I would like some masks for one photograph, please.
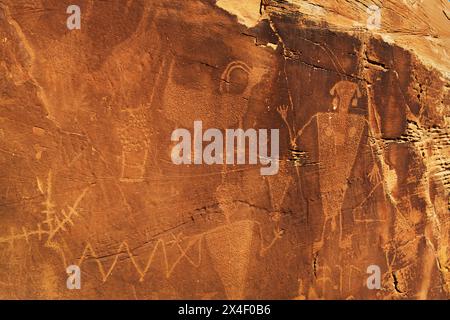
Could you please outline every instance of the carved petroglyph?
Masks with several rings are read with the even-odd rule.
[[[114,299],[270,298],[325,299],[445,298],[449,290],[448,173],[447,96],[445,78],[421,52],[412,55],[400,42],[417,42],[419,33],[440,33],[441,26],[423,24],[422,5],[400,25],[386,21],[394,39],[375,37],[369,32],[346,33],[346,29],[364,31],[365,9],[348,0],[348,6],[320,0],[318,5],[262,1],[248,7],[259,21],[254,29],[240,25],[243,4],[234,8],[238,18],[209,1],[158,1],[86,2],[82,8],[83,32],[66,30],[67,4],[56,1],[3,0],[0,8],[0,162],[3,168],[0,180],[0,296],[9,299],[39,298]],[[281,128],[281,158],[277,175],[262,177],[249,165],[174,166],[170,161],[170,132],[201,120],[206,128],[233,129]],[[81,264],[83,290],[66,290],[66,266]],[[367,290],[366,267],[373,264],[379,265],[383,274],[381,290]],[[350,9],[326,22],[318,7],[329,12],[339,12],[339,6]],[[386,246],[390,261],[383,261]],[[445,19],[440,8],[435,8],[440,18]],[[433,45],[439,46],[439,38],[432,38]],[[388,12],[396,9],[385,2]]]
[[[287,127],[290,141],[290,144],[291,148],[296,149],[297,145],[297,140],[298,134],[296,137],[295,130],[295,123],[290,123],[288,119],[288,114],[290,110],[293,108],[285,105],[284,105],[277,107],[277,111],[280,115],[286,126]]]
[[[213,232],[209,232],[205,237],[205,241],[210,254],[212,258],[214,268],[219,275],[225,289],[228,298],[233,299],[240,299],[244,298],[246,279],[251,256],[253,236],[255,224],[253,221],[245,220],[229,223]]]
[[[217,83],[217,77],[211,77],[213,81],[201,82],[203,77],[199,77],[198,83],[186,85],[180,77],[191,73],[192,63],[187,63],[174,58],[170,63],[168,84],[165,89],[163,111],[166,116],[177,124],[190,128],[195,120],[201,119],[205,126],[220,128],[243,127],[243,118],[248,110],[248,102],[252,89],[261,79],[265,71],[239,60],[233,61],[227,64],[221,73]],[[229,298],[240,298],[244,296],[246,279],[251,255],[253,251],[256,235],[260,236],[260,247],[259,254],[264,255],[281,236],[282,230],[276,225],[273,240],[265,247],[261,224],[253,220],[243,220],[234,218],[239,214],[250,215],[251,210],[236,200],[235,194],[238,187],[230,182],[228,175],[233,172],[224,165],[221,170],[222,182],[217,188],[215,194],[220,209],[225,219],[224,224],[205,233],[205,243],[212,260],[214,268],[220,277]],[[200,69],[212,69],[202,71],[208,79],[211,72],[219,71],[223,68],[200,62],[192,62]],[[190,103],[189,109],[195,108],[195,112],[187,113],[182,110],[186,103]]]
[[[129,258],[141,282],[146,278],[152,264],[159,259],[163,259],[164,269],[163,275],[168,279],[176,270],[177,266],[184,261],[197,268],[201,265],[205,245],[214,262],[214,266],[220,274],[230,296],[241,296],[243,288],[236,287],[236,282],[230,278],[224,265],[231,267],[225,258],[240,259],[236,252],[240,252],[247,258],[235,265],[234,276],[245,276],[248,266],[245,262],[250,254],[255,233],[263,240],[262,224],[251,220],[241,220],[228,224],[222,225],[199,234],[185,237],[182,233],[176,234],[170,232],[169,239],[160,237],[151,242],[153,246],[144,265],[140,264],[136,258],[135,249],[131,248],[126,240],[122,242],[114,253],[108,256],[112,261],[109,268],[105,268],[105,259],[98,255],[89,241],[84,248],[80,258],[75,261],[75,265],[81,266],[89,262],[94,262],[101,276],[101,281],[106,282],[124,256]],[[220,243],[228,242],[227,250],[217,246],[218,240]],[[261,254],[268,249],[261,241],[259,252]],[[173,256],[173,247],[177,254],[175,260],[168,258]],[[241,241],[243,236],[245,240],[243,244]],[[194,251],[194,257],[189,253]]]
[[[106,282],[112,273],[119,261],[119,258],[123,255],[127,255],[139,276],[139,281],[143,281],[151,265],[156,258],[156,253],[160,250],[162,251],[165,269],[164,276],[169,278],[177,266],[182,260],[184,257],[191,264],[196,267],[200,266],[202,252],[201,248],[202,242],[202,234],[189,239],[188,243],[184,249],[177,241],[176,246],[180,253],[176,260],[170,266],[167,254],[167,247],[172,244],[172,241],[167,242],[162,239],[157,240],[149,256],[147,261],[143,267],[140,266],[135,257],[127,242],[122,242],[113,256],[113,261],[110,267],[106,270],[101,260],[90,243],[86,245],[81,256],[78,261],[77,265],[81,267],[85,263],[91,260],[93,260],[96,264],[100,273],[102,282]],[[198,253],[197,260],[195,261],[186,254],[194,245],[197,245]]]
[[[212,260],[214,268],[218,274],[224,286],[225,292],[228,298],[242,298],[245,294],[245,281],[252,252],[256,252],[263,256],[281,237],[282,231],[279,227],[281,205],[285,197],[291,181],[276,177],[269,177],[270,195],[273,211],[271,218],[275,223],[274,235],[272,241],[265,245],[263,227],[260,222],[252,220],[233,220],[233,216],[239,212],[239,202],[225,195],[230,195],[229,188],[237,189],[232,185],[225,183],[220,185],[217,192],[217,198],[219,202],[219,206],[225,217],[225,224],[193,236],[187,236],[171,234],[169,239],[161,238],[155,239],[152,249],[144,265],[140,264],[135,257],[134,250],[130,248],[126,241],[121,243],[115,254],[111,255],[112,262],[107,269],[103,261],[97,254],[90,243],[87,244],[76,264],[80,266],[90,261],[95,262],[103,282],[107,281],[120,261],[122,256],[126,255],[130,260],[141,282],[143,281],[148,273],[152,264],[162,259],[164,267],[164,275],[167,279],[174,273],[178,265],[185,262],[195,267],[199,267],[206,249]],[[255,247],[257,238],[259,243],[259,250]],[[173,260],[174,249],[177,257]]]
[[[259,255],[264,256],[267,251],[274,245],[277,240],[281,239],[283,232],[279,227],[280,213],[275,211],[271,213],[271,219],[275,222],[273,239],[266,245],[264,243],[264,235],[262,227],[260,223],[254,220],[232,220],[234,216],[247,209],[238,202],[233,197],[235,186],[225,182],[217,188],[216,195],[221,210],[225,218],[225,224],[215,229],[208,231],[205,240],[209,251],[212,258],[214,267],[220,277],[225,289],[228,298],[233,299],[240,299],[244,298],[246,279],[250,262],[250,258],[255,247],[256,236],[259,235],[260,246]],[[220,247],[217,243],[221,243]]]
[[[264,236],[262,226],[260,223],[254,220],[240,220],[234,221],[231,219],[245,209],[245,207],[240,207],[238,202],[234,199],[237,195],[235,193],[236,187],[230,183],[224,182],[217,188],[216,195],[221,210],[225,218],[225,224],[213,231],[209,231],[205,239],[212,259],[214,267],[220,276],[228,298],[233,299],[241,299],[245,297],[245,286],[252,250],[257,239],[255,236],[259,235],[260,246],[259,255],[264,256],[270,248],[274,246],[276,242],[282,238],[284,231],[280,228],[281,214],[281,206],[293,179],[287,175],[285,166],[282,166],[281,171],[278,175],[267,177],[267,181],[272,209],[269,215],[273,225],[273,237],[268,244],[264,244]],[[220,247],[216,244],[222,243]]]
[[[315,281],[319,288],[318,292],[321,296],[326,298],[330,292],[330,289],[336,291],[342,296],[347,292],[351,292],[354,288],[356,281],[363,282],[366,280],[366,273],[362,270],[352,264],[342,265],[336,264],[332,266],[324,265],[320,265],[320,259],[316,258],[315,275]]]
[[[352,82],[346,81],[341,81],[334,85],[334,87],[330,91],[330,93],[334,98],[332,103],[334,111],[339,110],[339,112],[348,112],[350,106],[355,107],[357,106],[358,98],[361,98],[361,93],[358,85]]]
[[[45,217],[41,222],[37,223],[35,229],[31,230],[28,230],[24,227],[20,228],[22,232],[17,233],[13,227],[11,230],[11,234],[8,236],[0,237],[0,243],[6,243],[12,246],[16,240],[24,240],[28,243],[32,236],[37,236],[38,241],[45,240],[45,246],[55,246],[55,241],[54,240],[55,236],[66,230],[70,226],[74,226],[74,218],[80,215],[78,207],[90,188],[88,187],[84,188],[77,197],[72,205],[67,205],[58,211],[53,196],[53,172],[50,170],[47,176],[47,180],[45,184],[38,178],[36,179],[37,183],[37,187],[39,191],[46,198],[42,204],[45,208],[41,211]]]
[[[245,290],[245,280],[248,269],[250,255],[254,252],[264,255],[274,244],[282,232],[279,228],[268,245],[264,244],[263,229],[261,223],[251,220],[239,220],[233,221],[232,217],[239,208],[234,199],[218,199],[219,206],[227,220],[225,224],[196,235],[187,237],[172,235],[172,239],[158,238],[154,243],[145,264],[141,265],[135,257],[134,252],[125,241],[121,243],[115,254],[111,256],[113,260],[108,268],[104,267],[103,259],[98,256],[90,243],[87,244],[77,264],[80,266],[94,260],[103,282],[108,280],[123,255],[128,256],[141,281],[145,278],[152,264],[161,258],[165,267],[163,274],[167,279],[173,274],[180,263],[185,262],[195,267],[199,266],[202,260],[202,255],[207,251],[222,282],[228,297],[242,297]],[[150,155],[142,150],[148,150],[150,138],[145,130],[148,121],[146,108],[138,108],[121,111],[125,118],[124,126],[119,128],[118,133],[123,148],[121,182],[140,182],[144,178],[146,162]],[[220,107],[231,108],[236,105],[236,95],[241,95],[247,98],[251,90],[261,76],[261,72],[256,68],[252,68],[240,61],[235,61],[227,65],[221,76],[219,83],[219,91],[222,95],[221,99],[233,101],[232,103],[222,103]],[[173,87],[184,88],[182,84],[178,84],[171,78],[165,89],[165,102],[163,112],[170,120],[176,120],[177,124],[182,123],[190,115],[170,108],[181,106],[170,103],[181,98],[183,102],[194,101],[199,104],[204,100],[205,92],[199,92],[200,100],[189,99],[197,91],[192,89],[176,92],[176,98],[171,94]],[[217,118],[223,126],[242,123],[242,118],[246,111],[248,99],[240,99],[238,104],[246,103],[234,110],[222,110]],[[175,66],[175,59],[168,59],[169,71],[169,78],[174,75],[170,70],[181,66]],[[225,167],[221,173],[225,181],[228,172]],[[253,250],[259,235],[259,250]],[[283,198],[286,191],[283,187],[281,191]],[[224,181],[222,188],[229,185]],[[218,242],[228,244],[218,246]],[[195,251],[195,259],[190,255]],[[280,196],[273,195],[279,201]],[[173,262],[173,253],[177,256]],[[236,255],[236,249],[241,253]],[[184,91],[187,95],[179,94]],[[173,118],[174,115],[182,118]]]
[[[233,61],[227,65],[225,69],[220,78],[222,80],[219,85],[220,92],[223,93],[228,94],[233,92],[233,87],[237,84],[231,83],[232,79],[233,72],[242,72],[246,77],[250,77],[251,73],[251,68],[245,63],[241,61]],[[248,94],[251,87],[247,86],[243,92]],[[238,88],[235,89],[238,90]]]
[[[322,202],[324,217],[320,241],[315,244],[315,250],[320,250],[325,240],[325,234],[329,223],[331,231],[335,231],[339,223],[339,239],[342,240],[342,215],[341,211],[347,186],[347,180],[353,167],[355,161],[363,130],[366,124],[364,116],[349,113],[350,106],[357,106],[357,97],[361,96],[357,84],[346,81],[339,82],[331,89],[330,94],[334,96],[333,105],[333,110],[338,112],[317,113],[317,119],[319,156],[319,160],[323,168],[320,172],[319,179],[322,196]]]
[[[201,119],[205,127],[224,128],[231,128],[235,126],[242,127],[242,118],[247,113],[248,107],[248,101],[251,91],[267,71],[261,68],[250,66],[246,63],[239,60],[233,61],[226,65],[221,73],[214,77],[205,71],[201,71],[208,75],[208,83],[203,77],[195,81],[200,83],[186,85],[179,77],[191,75],[192,71],[192,64],[199,64],[201,68],[211,68],[216,71],[217,66],[209,66],[201,62],[194,62],[187,64],[174,58],[169,61],[168,81],[164,93],[163,113],[169,119],[175,122],[179,127],[190,128],[194,121]],[[195,110],[188,113],[182,110]]]
[[[315,122],[317,126],[318,138],[320,171],[319,179],[322,196],[324,219],[320,240],[315,243],[315,251],[320,250],[324,243],[328,223],[332,231],[336,231],[339,219],[339,239],[342,240],[342,225],[341,210],[346,190],[346,181],[350,174],[355,159],[366,122],[365,116],[349,113],[349,107],[357,105],[358,98],[362,97],[358,84],[347,81],[340,81],[333,86],[329,93],[333,96],[332,111],[318,113],[312,117],[296,132],[295,126],[288,121],[289,106],[282,106],[277,109],[288,129],[291,148],[297,151],[297,141],[301,136],[306,128]],[[375,168],[370,178],[375,181],[380,178]]]
[[[123,121],[120,122],[121,125],[118,129],[118,134],[122,144],[121,167],[121,174],[120,181],[125,182],[141,182],[144,180],[146,164],[149,156],[150,148],[150,133],[148,129],[148,123],[147,116],[149,112],[148,106],[140,106],[142,107],[132,109],[130,108],[122,111]]]

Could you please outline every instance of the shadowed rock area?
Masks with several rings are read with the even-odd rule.
[[[1,0],[0,13],[0,298],[79,299],[448,299],[450,295],[450,95],[449,90],[450,4],[443,0],[383,1],[381,28],[369,31],[366,26],[370,1],[300,1],[166,0],[74,1],[81,9],[81,29],[69,30],[66,25],[68,4],[58,0]],[[171,159],[173,130],[184,128],[194,131],[194,121],[202,121],[204,129],[280,129],[278,174],[261,176],[260,165],[203,164],[175,165]],[[81,270],[81,290],[68,290],[66,267],[77,264]],[[379,266],[381,288],[367,287],[368,267]]]

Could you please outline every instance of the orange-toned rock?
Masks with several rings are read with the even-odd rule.
[[[76,1],[81,9],[81,28],[67,29],[67,4],[60,1],[6,1],[0,4],[0,298],[117,299],[448,299],[450,294],[449,203],[450,178],[449,5],[442,1],[385,1],[379,12],[365,0],[334,2],[321,0],[299,1],[168,0],[154,1]],[[173,164],[171,132],[182,127],[193,132],[194,121],[202,121],[204,129],[279,129],[279,172],[272,176],[261,175],[260,164]],[[81,289],[68,289],[66,269],[73,264],[81,269]]]

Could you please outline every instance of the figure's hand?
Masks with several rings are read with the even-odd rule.
[[[287,115],[289,107],[285,105],[282,105],[277,108],[278,113],[280,114],[284,121],[288,120],[287,119]]]
[[[371,171],[368,175],[370,182],[374,184],[379,182],[380,180],[381,182],[381,175],[378,167],[375,163]]]
[[[281,229],[277,226],[274,230],[274,235],[275,239],[281,239],[284,234],[284,231],[285,230]]]

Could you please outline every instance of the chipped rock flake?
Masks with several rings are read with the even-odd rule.
[[[225,10],[231,14],[237,16],[238,22],[250,28],[256,26],[260,18],[260,12],[261,0],[244,0],[246,1],[238,0],[218,0],[216,3],[217,6]]]

